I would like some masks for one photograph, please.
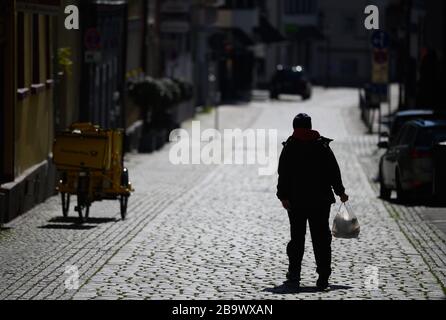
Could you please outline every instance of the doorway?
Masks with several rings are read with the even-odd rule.
[[[5,103],[4,89],[5,84],[4,79],[5,75],[4,60],[4,46],[0,41],[0,147],[0,155],[1,153],[0,160],[0,183],[4,182],[4,157],[6,156],[5,143],[4,121]]]
[[[100,49],[96,49],[99,57],[88,62],[84,57],[82,80],[81,101],[81,120],[99,125],[103,128],[124,128],[124,114],[123,101],[125,85],[124,80],[124,73],[126,46],[126,6],[122,4],[99,4],[91,3],[86,6],[86,27],[83,34],[91,32],[98,33],[100,41]],[[84,55],[91,50],[84,44]]]

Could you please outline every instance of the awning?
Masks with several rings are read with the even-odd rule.
[[[246,46],[251,46],[255,44],[255,41],[246,33],[242,30],[238,28],[230,28],[230,30],[228,31],[232,32],[232,36],[238,41],[242,44]]]
[[[319,29],[315,26],[308,26],[288,25],[290,26],[286,26],[286,30],[287,38],[290,40],[300,40],[298,41],[307,40],[323,40],[326,38],[325,37]]]
[[[56,15],[60,13],[61,4],[61,0],[18,0],[16,4],[16,11],[20,11],[43,14]]]
[[[254,29],[254,32],[259,39],[260,42],[267,43],[274,43],[286,41],[286,39],[280,32],[280,31],[273,26],[263,14],[260,18],[260,21],[259,26]]]
[[[231,43],[234,45],[251,46],[255,44],[255,42],[247,33],[242,30],[238,28],[219,28],[217,32],[210,36],[209,41],[210,46],[214,50],[219,51],[223,50],[225,45]]]

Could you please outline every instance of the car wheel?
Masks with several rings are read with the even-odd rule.
[[[379,170],[379,174],[378,178],[380,186],[380,190],[379,195],[381,199],[386,200],[390,200],[391,196],[392,189],[386,187],[384,183],[382,165],[382,160],[380,161]]]
[[[270,99],[277,100],[279,96],[277,92],[273,91],[270,91]]]
[[[392,190],[386,187],[382,180],[382,178],[380,178],[380,198],[384,200],[390,200],[391,196],[391,192]]]
[[[404,190],[403,189],[401,184],[400,177],[399,173],[397,171],[396,176],[397,194],[397,200],[402,203],[406,203],[408,200],[408,192]]]
[[[302,99],[305,100],[309,100],[311,97],[311,95],[307,94],[306,94],[302,96]]]

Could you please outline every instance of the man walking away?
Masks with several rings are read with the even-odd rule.
[[[301,267],[305,246],[306,224],[309,223],[318,275],[317,286],[319,290],[325,290],[330,285],[328,281],[332,271],[331,266],[331,243],[332,237],[329,225],[330,208],[332,204],[336,202],[333,192],[344,202],[348,201],[342,181],[340,170],[336,158],[328,144],[333,140],[321,136],[317,131],[312,130],[312,119],[306,114],[298,114],[293,121],[294,133],[285,143],[279,160],[277,196],[281,201],[284,208],[288,211],[291,233],[291,240],[287,247],[287,254],[289,258],[289,267],[287,275],[288,281],[295,282],[299,287],[301,276]]]

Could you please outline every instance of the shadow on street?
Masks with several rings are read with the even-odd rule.
[[[313,286],[306,287],[302,286],[298,287],[295,284],[287,282],[284,282],[284,283],[278,286],[271,288],[267,288],[262,291],[267,292],[268,292],[276,294],[289,294],[308,293],[312,293],[332,291],[339,290],[348,290],[353,288],[349,286],[337,285],[330,285],[329,289],[325,291],[321,291],[316,287],[311,287]]]
[[[108,223],[112,223],[118,221],[114,218],[88,218],[86,222],[87,225],[79,223],[79,217],[55,217],[49,220],[47,225],[41,226],[38,228],[43,229],[68,230],[88,230],[92,229],[96,227],[95,225],[105,224]]]
[[[67,230],[89,230],[95,228],[96,226],[87,225],[75,224],[68,224],[70,225],[64,224],[48,224],[48,225],[37,227],[40,229],[48,229]]]
[[[422,206],[432,208],[446,208],[446,200],[442,199],[423,198],[415,199],[410,199],[406,201],[402,201],[395,198],[389,199],[391,200],[386,200],[379,197],[377,198],[381,200],[385,201],[391,204],[400,205],[402,205],[408,207],[413,207]]]
[[[56,217],[49,220],[49,223],[71,223],[75,224],[78,223],[79,219],[78,217]],[[118,220],[114,218],[97,218],[91,217],[93,218],[88,218],[87,222],[90,224],[103,224],[115,222]]]

